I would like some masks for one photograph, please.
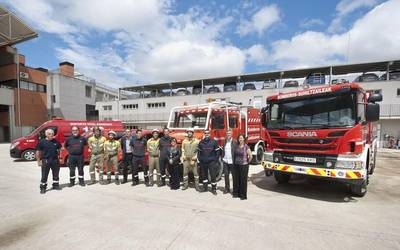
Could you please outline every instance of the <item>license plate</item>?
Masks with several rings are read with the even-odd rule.
[[[294,157],[294,161],[298,162],[311,163],[316,163],[316,158],[299,157],[298,157]]]

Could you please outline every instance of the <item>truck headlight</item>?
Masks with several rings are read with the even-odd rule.
[[[267,161],[272,162],[273,160],[273,153],[271,152],[264,152],[264,160]]]
[[[345,160],[347,161],[338,160],[335,165],[335,168],[341,169],[345,169],[360,170],[363,168],[363,162],[361,161],[357,161]]]
[[[19,142],[14,142],[16,143],[12,143],[10,147],[10,150],[14,149],[16,147],[21,143]]]

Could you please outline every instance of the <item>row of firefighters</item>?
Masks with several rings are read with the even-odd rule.
[[[217,192],[217,183],[216,178],[218,174],[220,159],[222,157],[224,168],[225,186],[224,193],[231,193],[234,198],[247,199],[247,184],[249,165],[252,159],[252,153],[246,142],[245,135],[239,135],[237,139],[232,138],[232,131],[227,131],[227,137],[222,148],[210,135],[210,131],[206,129],[202,140],[195,139],[193,129],[187,129],[187,136],[183,141],[181,147],[177,144],[176,138],[170,137],[168,128],[163,129],[163,136],[159,138],[159,130],[153,130],[151,139],[147,140],[142,136],[142,130],[137,130],[135,136],[131,135],[130,130],[126,130],[124,136],[117,141],[115,131],[109,131],[107,140],[98,126],[93,129],[94,134],[88,140],[79,134],[79,127],[72,127],[72,136],[65,141],[64,148],[70,153],[67,162],[70,169],[70,187],[75,185],[75,173],[77,167],[79,184],[84,187],[84,146],[89,145],[90,161],[89,165],[90,177],[89,185],[96,184],[96,166],[106,165],[107,180],[103,178],[103,169],[99,169],[99,184],[111,184],[111,172],[113,166],[115,175],[115,183],[119,186],[118,152],[122,150],[123,162],[123,184],[128,182],[128,168],[132,173],[132,186],[139,185],[139,168],[143,169],[145,186],[154,186],[154,175],[156,175],[157,186],[166,186],[167,172],[170,188],[174,190],[178,189],[187,190],[189,183],[189,172],[193,173],[196,191],[204,192],[208,191],[208,184],[211,184],[211,191],[215,196]],[[45,133],[46,137],[39,142],[37,148],[37,156],[38,164],[42,170],[42,175],[40,187],[40,193],[45,194],[47,187],[47,180],[50,170],[52,170],[53,180],[53,189],[60,190],[59,181],[59,172],[60,168],[58,158],[62,146],[54,137],[54,132],[49,128]],[[230,174],[232,174],[233,184],[232,193],[230,187]],[[147,151],[149,158],[147,165],[145,157]],[[183,167],[183,176],[180,175]]]

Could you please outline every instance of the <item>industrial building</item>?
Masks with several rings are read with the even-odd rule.
[[[95,103],[98,101],[110,101],[118,99],[118,90],[95,82],[95,80],[75,72],[74,64],[67,62],[61,62],[57,70],[50,71],[47,80],[48,89],[47,90],[47,97],[48,101],[47,106],[49,117],[57,117],[70,120],[99,120],[98,112],[95,109]]]
[[[236,102],[261,108],[266,105],[266,97],[281,92],[293,91],[304,87],[303,81],[310,85],[330,84],[357,80],[367,91],[380,92],[384,96],[381,105],[381,119],[378,124],[378,135],[381,141],[380,145],[384,146],[386,134],[400,139],[400,79],[396,70],[400,69],[400,60],[389,61],[329,66],[251,74],[176,82],[144,85],[122,88],[121,92],[135,92],[137,97],[132,99],[101,102],[96,103],[96,108],[99,113],[99,118],[106,120],[122,120],[127,128],[159,128],[165,126],[169,118],[171,108],[178,106],[192,105],[214,101],[225,101]],[[293,82],[299,85],[291,88]],[[366,76],[374,76],[369,78]]]

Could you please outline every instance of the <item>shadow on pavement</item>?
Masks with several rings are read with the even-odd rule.
[[[315,179],[297,175],[292,177],[289,183],[285,184],[278,184],[275,180],[273,176],[267,177],[265,175],[265,171],[260,172],[255,174],[250,175],[250,181],[256,186],[261,189],[267,190],[273,192],[289,195],[310,199],[339,203],[340,202],[357,202],[357,200],[353,198],[349,195],[349,188],[346,184],[334,182],[329,180]]]

